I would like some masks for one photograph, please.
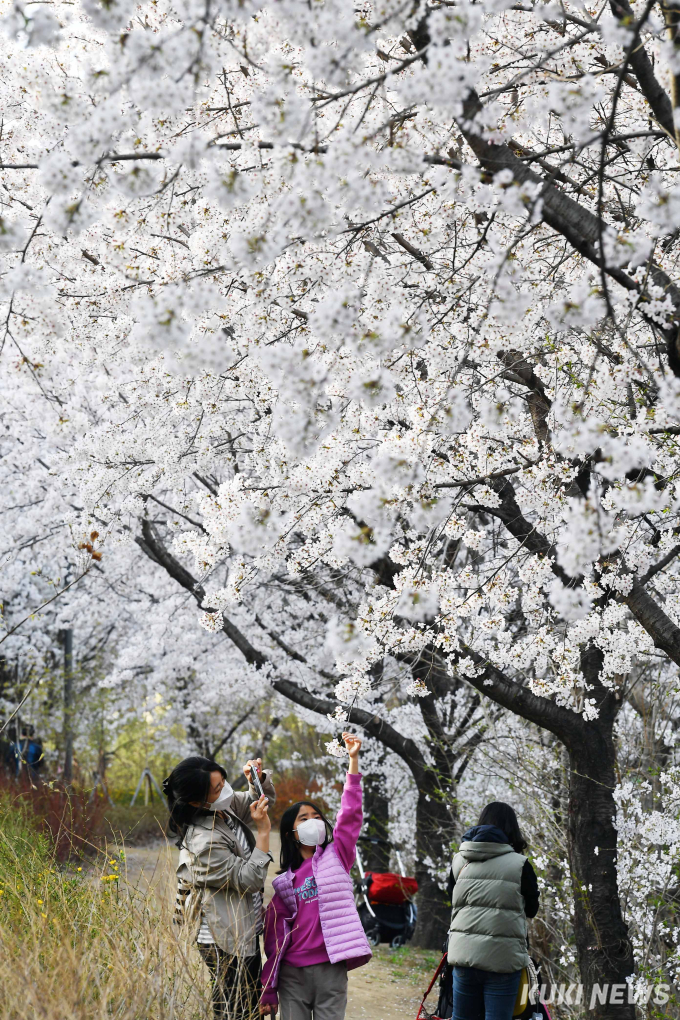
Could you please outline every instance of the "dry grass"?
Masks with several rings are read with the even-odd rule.
[[[123,838],[126,845],[144,846],[163,840],[167,825],[168,814],[165,805],[161,805],[156,802],[146,806],[140,802],[131,807],[126,797],[125,802],[105,807],[100,829],[108,840]]]
[[[205,1020],[211,1015],[205,969],[195,950],[172,925],[172,899],[132,885],[124,881],[125,862],[123,852],[97,853],[93,863],[59,864],[50,839],[34,830],[25,811],[5,798],[0,800],[0,994],[3,1020],[186,1020]]]

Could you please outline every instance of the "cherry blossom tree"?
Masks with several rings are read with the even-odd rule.
[[[2,151],[3,335],[7,424],[33,478],[43,438],[56,455],[44,464],[49,492],[35,511],[45,527],[71,527],[76,547],[97,530],[105,547],[137,545],[153,587],[171,581],[198,603],[207,632],[221,632],[261,679],[304,710],[356,723],[408,766],[418,788],[419,874],[429,903],[437,898],[427,876],[457,820],[451,797],[486,729],[509,712],[557,738],[568,758],[567,828],[576,953],[585,986],[631,979],[637,952],[622,912],[617,865],[617,727],[622,713],[651,697],[665,706],[680,660],[676,471],[680,382],[677,165],[677,9],[667,3],[377,0],[365,4],[203,0],[12,6],[5,15]],[[632,1018],[634,1005],[597,1005],[596,1017]]]

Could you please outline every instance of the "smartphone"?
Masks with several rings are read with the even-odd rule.
[[[251,765],[250,771],[251,783],[255,788],[257,792],[259,797],[265,796],[260,780],[257,769],[257,765]]]

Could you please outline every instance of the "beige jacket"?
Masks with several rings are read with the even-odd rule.
[[[187,829],[180,852],[177,874],[180,884],[188,884],[192,887],[184,903],[184,921],[198,925],[202,911],[216,943],[223,951],[240,956],[253,956],[257,951],[258,943],[256,929],[260,918],[255,916],[252,893],[263,889],[268,866],[274,858],[256,848],[249,805],[258,798],[252,784],[247,793],[235,793],[230,809],[225,814],[245,822],[246,834],[252,849],[248,857],[227,822],[216,813],[201,817]],[[269,776],[265,771],[262,776],[262,785],[271,805],[275,800],[275,792]]]

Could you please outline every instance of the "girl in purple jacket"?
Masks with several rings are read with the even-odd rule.
[[[280,1009],[281,1020],[326,1020],[344,1020],[347,999],[347,971],[369,962],[371,951],[355,907],[352,882],[349,874],[355,859],[356,845],[363,822],[361,780],[357,764],[362,739],[344,732],[343,739],[349,755],[349,766],[335,827],[332,832],[321,811],[311,802],[298,802],[285,812],[281,821],[281,873],[273,882],[275,894],[266,911],[264,941],[267,960],[262,973],[263,992],[259,1011],[264,1015],[274,1014]]]

